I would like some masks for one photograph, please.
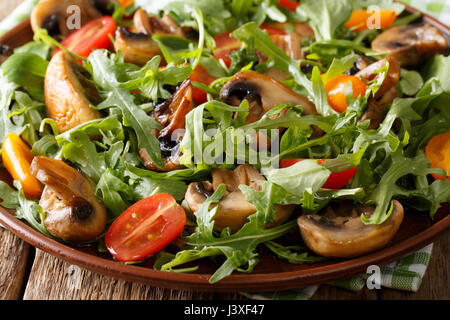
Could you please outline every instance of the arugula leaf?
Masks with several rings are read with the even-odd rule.
[[[183,200],[187,189],[187,185],[182,181],[177,180],[173,179],[165,179],[161,177],[156,172],[153,176],[149,174],[155,173],[148,170],[140,170],[140,169],[127,166],[128,169],[124,172],[125,176],[130,178],[129,184],[131,185],[132,189],[132,193],[134,197],[137,201],[145,198],[151,195],[156,192],[161,193],[168,193],[172,195],[177,201]],[[139,173],[141,171],[148,171],[149,175],[141,175],[135,174],[135,172]]]
[[[431,184],[430,189],[430,193],[432,201],[431,202],[430,214],[431,218],[433,218],[435,214],[441,206],[442,203],[449,203],[450,201],[450,180],[436,180]]]
[[[0,181],[0,205],[6,208],[11,209],[16,209],[20,204],[18,196],[18,191],[14,189],[11,188],[8,184],[3,181]]]
[[[121,111],[123,116],[134,130],[137,136],[139,148],[144,148],[147,152],[152,160],[158,168],[163,168],[164,164],[161,156],[160,143],[152,132],[152,129],[161,129],[160,124],[153,118],[149,116],[140,108],[134,103],[134,98],[127,89],[123,88],[121,81],[125,75],[127,66],[119,65],[118,62],[108,57],[108,51],[104,50],[96,50],[89,56],[88,61],[92,67],[93,79],[104,91],[103,96],[107,99],[98,106],[99,108],[118,107]]]
[[[303,247],[295,246],[288,246],[286,247],[272,241],[269,241],[263,244],[268,248],[280,258],[288,261],[293,264],[313,263],[315,262],[327,260],[327,258],[323,257],[313,256],[309,256],[308,252],[300,253],[298,251],[306,251],[307,249]]]
[[[18,196],[18,201],[19,205],[16,209],[16,218],[26,220],[30,225],[40,232],[49,237],[54,238],[47,230],[44,223],[45,217],[45,213],[41,207],[34,201],[26,199],[24,192],[19,182],[15,180],[15,187],[19,190],[17,194]]]
[[[314,98],[314,93],[311,82],[300,70],[300,62],[292,59],[281,49],[275,45],[266,31],[261,30],[257,24],[253,22],[250,22],[233,31],[230,36],[247,43],[252,39],[256,48],[267,56],[269,60],[273,62],[275,68],[277,68],[285,72],[289,72],[293,77],[297,84],[305,88],[311,98]]]
[[[1,118],[0,127],[0,141],[4,141],[5,138],[8,134],[13,132],[19,134],[23,131],[22,127],[18,126],[12,122],[9,116],[9,112],[14,95],[15,91],[18,87],[18,85],[9,81],[1,74],[0,75],[0,120]],[[0,72],[1,73],[1,68]]]
[[[422,70],[422,74],[425,80],[428,80],[432,78],[438,78],[440,81],[440,85],[445,92],[450,92],[450,57],[446,57],[442,55],[434,55],[425,65]]]
[[[39,101],[44,101],[44,80],[47,67],[49,62],[40,56],[30,52],[22,52],[14,54],[5,61],[2,65],[2,69],[3,73],[9,81],[16,83],[27,90],[33,98]]]
[[[287,191],[295,195],[302,196],[307,188],[310,188],[314,193],[321,188],[328,178],[331,172],[323,166],[318,164],[315,160],[305,160],[296,163],[288,168],[276,169],[270,168],[268,169],[264,168],[263,173],[269,182],[272,182],[282,187]]]
[[[112,213],[112,215],[109,220],[113,221],[116,218],[128,208],[134,199],[132,198],[133,190],[130,186],[117,176],[113,170],[107,169],[101,176],[97,185],[96,191],[99,195],[105,205]]]
[[[352,11],[352,7],[349,1],[345,0],[304,0],[298,9],[306,16],[309,18],[309,23],[315,32],[316,40],[320,41],[333,39],[338,27],[344,24],[350,16]]]
[[[169,65],[162,70],[159,70],[161,60],[161,56],[156,56],[149,61],[140,70],[128,73],[131,79],[120,86],[129,90],[139,90],[142,95],[154,101],[158,101],[160,98],[166,100],[171,97],[171,93],[164,89],[164,85],[177,85],[189,77],[192,72],[192,66],[179,66]]]
[[[361,216],[362,220],[365,224],[381,224],[389,218],[391,211],[387,209],[391,206],[391,201],[393,197],[401,196],[407,198],[417,193],[422,194],[415,189],[407,189],[397,184],[398,180],[407,175],[411,174],[419,178],[421,177],[425,179],[426,175],[437,171],[429,168],[429,162],[423,153],[419,153],[416,157],[412,158],[405,157],[401,148],[393,153],[391,159],[392,163],[389,168],[383,176],[375,189],[369,194],[367,202],[377,204],[374,213],[368,218],[363,215]]]

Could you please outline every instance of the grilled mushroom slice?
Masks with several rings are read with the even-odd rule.
[[[64,132],[76,126],[88,121],[100,118],[100,114],[96,111],[90,108],[90,105],[95,105],[100,102],[100,98],[95,87],[87,80],[90,76],[78,62],[63,52],[61,51],[54,55],[49,64],[46,72],[44,88],[45,96],[45,102],[47,114],[55,121],[60,132]]]
[[[390,105],[397,96],[398,98],[398,91],[395,85],[399,81],[401,69],[398,61],[392,56],[385,57],[387,58],[371,64],[354,75],[361,78],[366,82],[373,80],[382,75],[375,72],[383,67],[388,61],[389,65],[389,68],[385,78],[379,89],[375,95],[375,97],[370,97],[368,101],[368,106],[366,111],[361,118],[360,122],[367,120],[370,120],[369,129],[377,129],[385,117],[386,113],[385,106]]]
[[[133,16],[133,20],[136,30],[140,33],[148,35],[159,34],[176,36],[180,37],[184,37],[185,35],[182,29],[175,22],[170,15],[164,13],[161,19],[155,16],[149,16],[143,9],[138,9]]]
[[[372,49],[378,52],[388,53],[389,55],[393,57],[404,67],[413,67],[418,65],[425,59],[431,55],[444,51],[447,47],[447,41],[440,31],[436,28],[428,24],[423,25],[413,25],[393,27],[385,31],[375,38],[372,44]]]
[[[114,46],[116,51],[121,51],[126,62],[133,63],[141,66],[155,56],[161,54],[160,48],[156,42],[152,40],[152,36],[156,34],[177,36],[182,37],[184,36],[182,29],[178,27],[171,17],[168,15],[164,15],[160,20],[156,17],[149,17],[145,11],[140,9],[134,13],[133,20],[137,33],[131,32],[129,28],[121,26],[116,30]]]
[[[251,123],[257,121],[268,111],[273,107],[288,103],[296,105],[300,105],[304,107],[304,113],[310,115],[316,115],[317,113],[314,104],[306,98],[299,95],[283,84],[265,75],[250,71],[247,71],[238,73],[224,85],[220,93],[220,99],[226,103],[237,107],[245,99],[249,100],[250,107],[246,122]]]
[[[31,23],[32,29],[36,32],[38,28],[43,28],[47,30],[50,35],[59,35],[66,36],[75,31],[75,29],[71,29],[69,24],[71,17],[74,13],[70,8],[76,8],[80,10],[81,26],[89,21],[101,16],[101,14],[94,5],[96,1],[86,0],[41,0],[32,11],[31,18]]]
[[[95,195],[95,184],[87,177],[62,161],[45,157],[39,156],[33,159],[31,166],[31,171],[34,176],[45,185],[39,204],[46,213],[44,223],[48,231],[55,237],[68,241],[79,243],[83,243],[90,242],[96,239],[105,229],[107,216],[105,206],[99,201]]]
[[[151,115],[163,126],[163,130],[155,132],[155,136],[159,139],[160,143],[163,160],[165,165],[163,171],[170,171],[182,168],[178,161],[181,156],[181,153],[179,144],[182,140],[182,136],[178,130],[185,128],[185,116],[193,109],[192,88],[189,78],[181,84],[179,88],[170,99],[156,106]],[[141,159],[146,167],[151,170],[161,171],[153,162],[145,149],[140,149],[139,152]]]
[[[383,223],[379,225],[365,225],[361,219],[361,213],[368,217],[372,214],[374,209],[371,207],[353,207],[350,203],[336,210],[328,207],[324,215],[303,215],[298,218],[298,223],[303,240],[310,249],[321,256],[329,257],[346,258],[359,256],[382,248],[386,246],[397,232],[403,220],[404,212],[402,205],[394,199],[393,204],[394,208],[390,217]]]
[[[238,231],[247,221],[248,217],[256,212],[256,208],[246,200],[244,195],[238,185],[247,185],[256,190],[260,188],[259,182],[266,179],[252,166],[247,164],[238,166],[234,171],[217,168],[212,169],[212,183],[207,181],[203,182],[195,182],[190,184],[186,193],[185,199],[190,209],[194,212],[198,210],[200,206],[222,184],[226,184],[226,192],[223,198],[219,202],[219,208],[214,217],[214,229],[219,232],[228,226],[232,232]],[[274,227],[283,223],[289,218],[295,207],[291,205],[282,206],[280,205],[275,205],[276,211],[275,220],[266,226],[268,228]]]
[[[389,68],[385,78],[381,86],[377,92],[375,98],[377,99],[381,97],[393,87],[398,82],[400,78],[400,74],[401,70],[399,62],[392,56],[389,56],[385,58],[369,65],[354,75],[363,79],[366,83],[376,78],[381,76],[381,74],[377,74],[376,71],[385,66],[387,61],[389,64]]]
[[[114,47],[116,51],[120,51],[123,55],[125,61],[129,63],[133,63],[137,65],[142,66],[146,64],[150,59],[157,55],[161,54],[158,44],[152,40],[151,36],[143,33],[135,33],[131,32],[129,28],[122,26],[116,30],[115,36]]]

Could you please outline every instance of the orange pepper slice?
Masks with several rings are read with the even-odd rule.
[[[346,88],[349,82],[352,82],[353,95],[355,99],[365,94],[367,86],[360,78],[354,76],[342,74],[342,75],[337,76],[330,79],[325,83],[325,91],[328,93],[327,98],[329,105],[336,111],[340,113],[345,112],[348,106],[346,99]]]
[[[393,24],[397,16],[395,11],[391,10],[367,11],[369,10],[354,10],[349,19],[344,26],[355,31],[358,32],[372,28],[380,29],[381,28],[386,28]],[[379,23],[379,25],[375,24]]]
[[[29,198],[39,198],[43,190],[42,184],[31,174],[30,167],[32,161],[34,157],[30,149],[17,134],[11,133],[6,136],[2,146],[2,162],[6,169],[13,178],[14,180],[18,180],[21,184],[26,197]]]
[[[123,8],[126,8],[130,6],[134,3],[134,0],[118,0],[118,1]]]
[[[445,170],[447,174],[447,180],[450,180],[450,132],[446,132],[435,136],[429,141],[425,149],[426,156],[430,162],[431,168],[441,168]],[[433,178],[440,180],[444,180],[444,176],[435,174],[433,174]]]

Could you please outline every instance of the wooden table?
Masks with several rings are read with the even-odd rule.
[[[8,231],[0,228],[0,299],[10,299],[43,300],[47,299],[68,300],[111,300],[115,299],[126,300],[242,300],[247,299],[239,294],[208,293],[189,291],[170,290],[137,283],[127,282],[91,272],[69,264],[27,244]],[[402,299],[450,299],[449,277],[450,237],[450,232],[448,232],[435,242],[432,259],[420,289],[417,293],[403,292],[389,289],[375,290],[364,289],[356,293],[351,292],[327,285],[321,285],[312,299],[367,299],[371,300]],[[19,4],[23,0],[0,0],[0,20]]]

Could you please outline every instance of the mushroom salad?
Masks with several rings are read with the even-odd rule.
[[[210,0],[189,1],[40,0],[30,18],[34,40],[16,49],[0,45],[0,128],[2,172],[0,184],[0,204],[46,236],[72,246],[93,245],[119,262],[134,263],[153,261],[154,269],[187,273],[197,270],[196,260],[213,258],[218,270],[208,279],[212,284],[235,272],[252,272],[262,251],[294,264],[358,257],[389,246],[408,216],[421,214],[430,219],[450,200],[450,67],[448,36],[423,20],[420,14],[407,12],[402,4],[388,0]]]

